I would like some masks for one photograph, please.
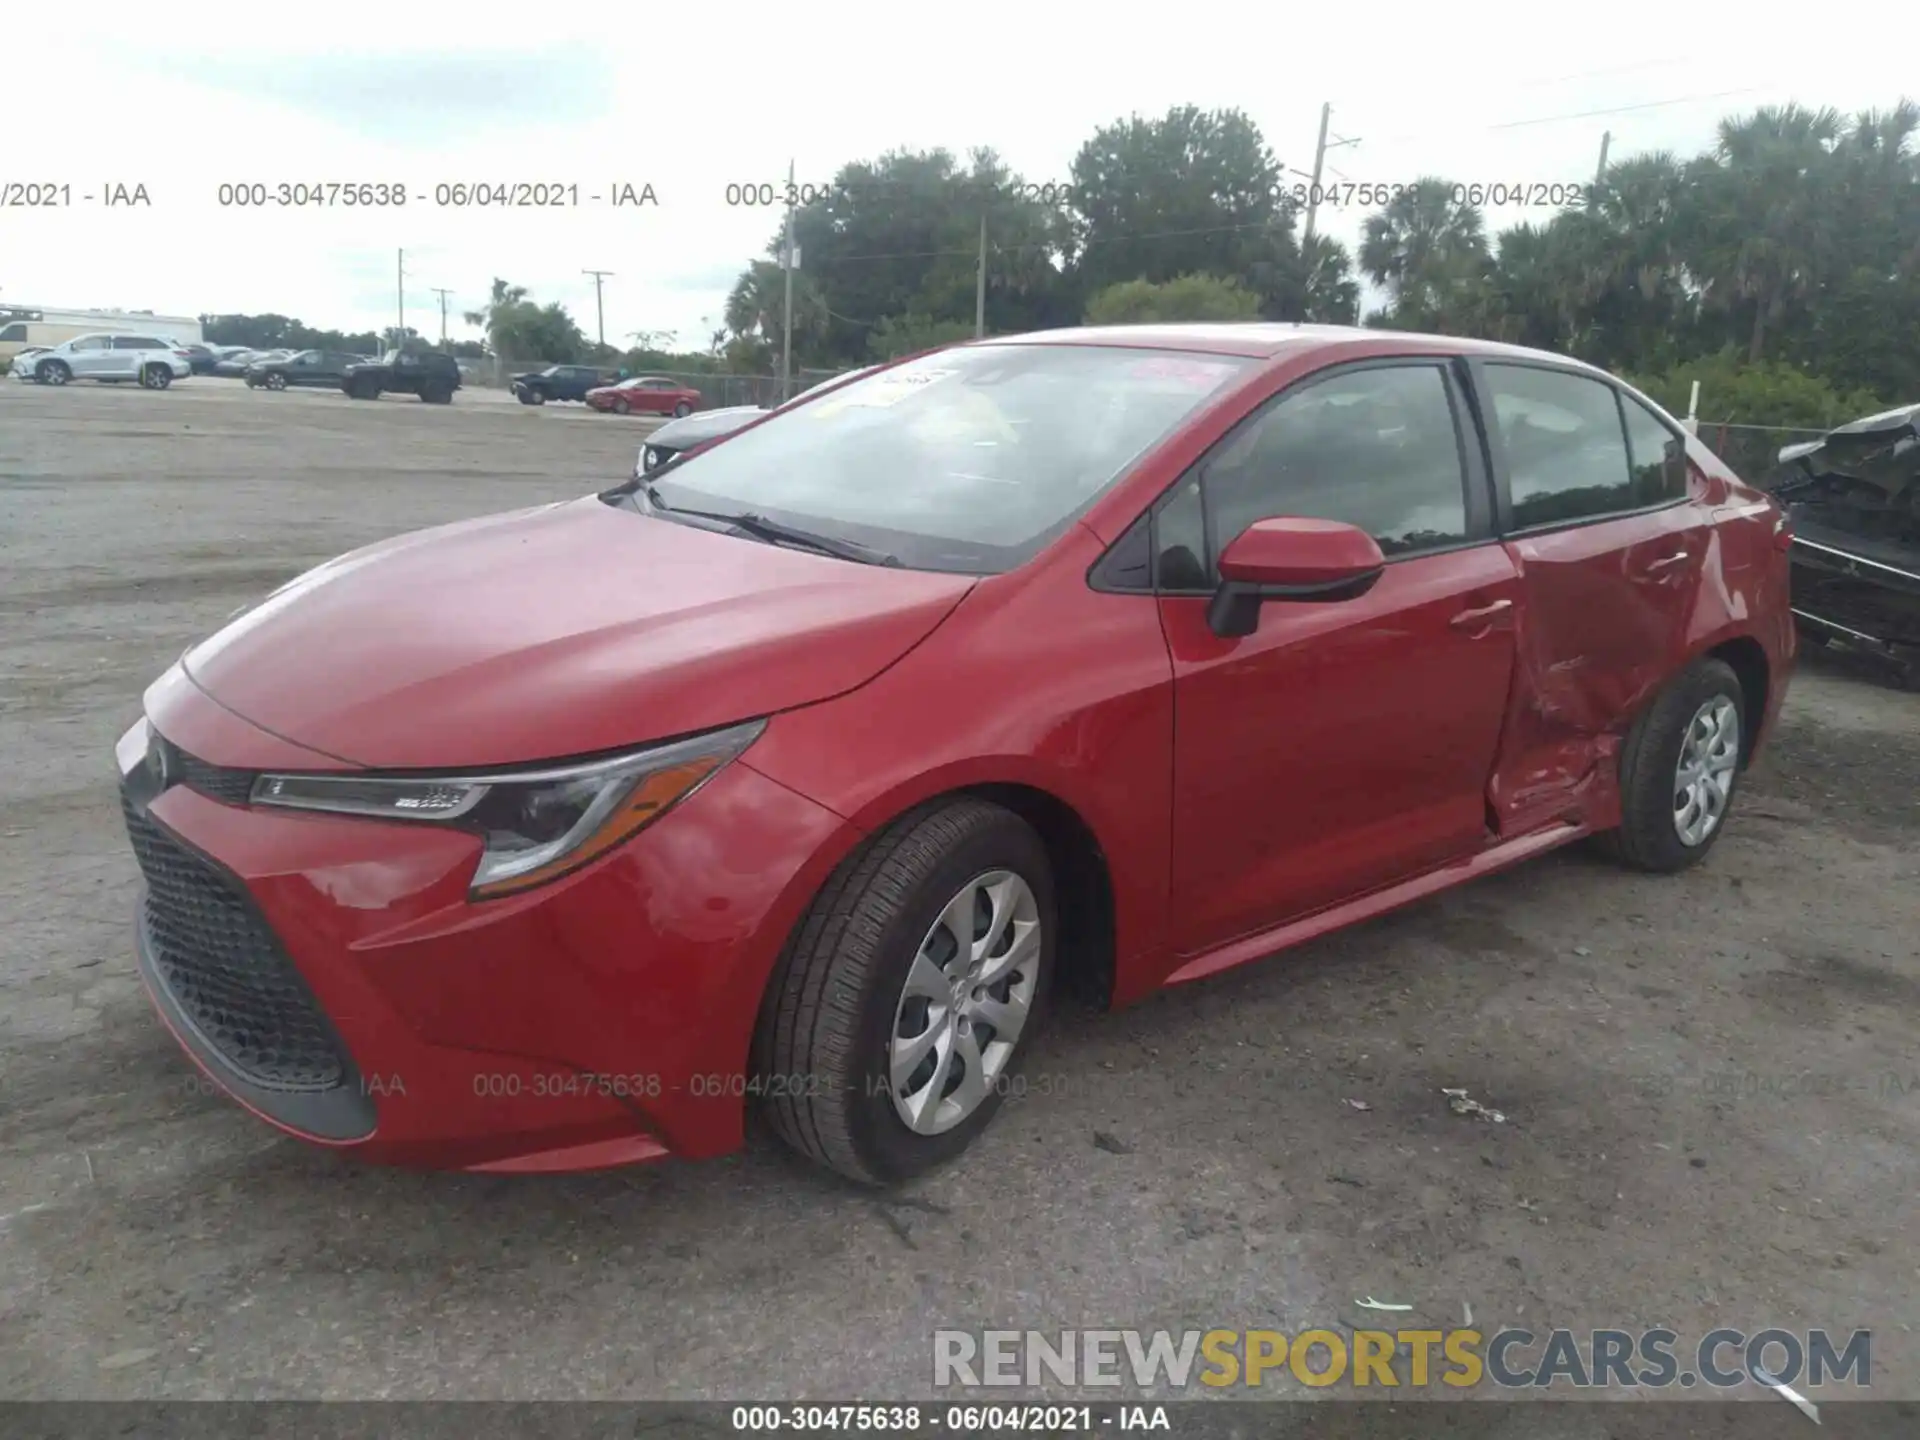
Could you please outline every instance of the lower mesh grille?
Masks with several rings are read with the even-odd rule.
[[[154,965],[162,983],[208,1044],[245,1077],[264,1088],[288,1091],[326,1091],[346,1080],[347,1063],[318,1004],[268,926],[236,884],[210,862],[186,847],[148,816],[123,792],[123,811],[135,855],[147,884],[144,917]]]

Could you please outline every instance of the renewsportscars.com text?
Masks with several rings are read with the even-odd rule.
[[[1689,1347],[1673,1329],[1553,1331],[1408,1328],[1394,1331],[1309,1329],[1291,1335],[1275,1330],[1140,1331],[1127,1329],[934,1331],[934,1387],[1037,1387],[1051,1383],[1079,1387],[1258,1387],[1268,1377],[1290,1376],[1304,1386],[1420,1387],[1438,1384],[1460,1390],[1487,1384],[1502,1388],[1732,1388],[1753,1377],[1789,1385],[1871,1384],[1871,1332],[1855,1329],[1839,1344],[1828,1331],[1714,1329]]]

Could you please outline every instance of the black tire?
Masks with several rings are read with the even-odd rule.
[[[171,371],[168,367],[157,365],[150,365],[143,368],[138,381],[144,388],[163,390],[169,387],[173,378]]]
[[[534,405],[544,405],[548,398],[544,389],[529,387],[522,392],[520,397],[523,404]]]
[[[60,360],[48,360],[37,363],[34,373],[35,382],[45,385],[63,386],[70,382],[72,375],[70,367]]]
[[[285,376],[277,372],[267,374],[263,383],[267,389],[275,391],[284,391],[287,387],[287,380]]]
[[[682,401],[675,404],[672,412],[673,418],[683,418],[692,412],[692,407],[688,402]]]
[[[1599,838],[1602,848],[1620,863],[1651,873],[1675,873],[1701,861],[1725,831],[1738,797],[1749,733],[1744,692],[1732,668],[1717,659],[1701,659],[1670,680],[1635,721],[1621,750],[1619,765],[1623,824]],[[1675,822],[1675,776],[1685,735],[1697,712],[1716,697],[1729,699],[1738,718],[1742,756],[1731,773],[1725,807],[1717,824],[1696,844],[1685,843]]]
[[[1001,1081],[1013,1074],[1044,1018],[1056,940],[1057,913],[1048,856],[1040,839],[1017,815],[979,799],[935,801],[896,820],[845,861],[824,886],[783,951],[762,1006],[754,1047],[754,1071],[766,1080],[766,1112],[775,1131],[797,1151],[855,1181],[882,1186],[912,1178],[958,1156],[990,1122],[1005,1094],[996,1083],[972,1114],[944,1133],[923,1136],[910,1130],[897,1114],[886,1082],[890,1036],[906,976],[943,907],[971,879],[991,870],[1012,870],[1032,889],[1042,930],[1034,999]]]
[[[452,390],[442,389],[422,390],[420,397],[423,403],[436,404],[450,404],[452,397]]]

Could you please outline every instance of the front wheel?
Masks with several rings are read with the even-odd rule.
[[[623,397],[613,399],[610,407],[613,412],[620,415],[627,415],[630,411],[630,403]]]
[[[683,418],[691,413],[692,406],[684,401],[680,401],[674,406],[672,413],[675,418]]]
[[[287,380],[285,376],[276,372],[268,375],[264,382],[267,389],[274,391],[284,391],[287,387]]]
[[[1733,802],[1745,756],[1747,715],[1744,692],[1732,668],[1717,659],[1702,659],[1672,679],[1645,710],[1629,732],[1620,756],[1621,826],[1602,839],[1617,859],[1635,868],[1656,873],[1672,873],[1699,863],[1722,833]]]
[[[72,379],[72,373],[70,367],[60,360],[41,361],[36,367],[34,377],[37,382],[45,385],[64,386]]]
[[[544,390],[530,388],[522,391],[520,395],[521,403],[530,405],[542,405],[546,403],[547,397]]]
[[[857,1181],[880,1186],[912,1178],[959,1155],[989,1123],[1007,1092],[1025,1044],[1042,1020],[1056,945],[1056,905],[1046,849],[1031,827],[1001,806],[966,798],[931,803],[895,821],[840,867],[796,929],[769,988],[756,1034],[754,1064],[774,1129],[799,1152]]]

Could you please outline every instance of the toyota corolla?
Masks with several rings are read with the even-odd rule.
[[[862,1182],[895,1182],[957,1155],[991,1120],[1059,989],[1119,1007],[1588,837],[1648,872],[1696,864],[1724,831],[1742,773],[1777,716],[1793,662],[1784,515],[1636,390],[1572,359],[1461,339],[1259,324],[1086,329],[972,343],[878,369],[602,494],[392,538],[309,571],[195,647],[151,686],[117,753],[125,818],[144,879],[136,948],[157,1011],[196,1064],[243,1105],[292,1134],[376,1161],[495,1171],[582,1169],[736,1148],[750,1104],[801,1152]]]

